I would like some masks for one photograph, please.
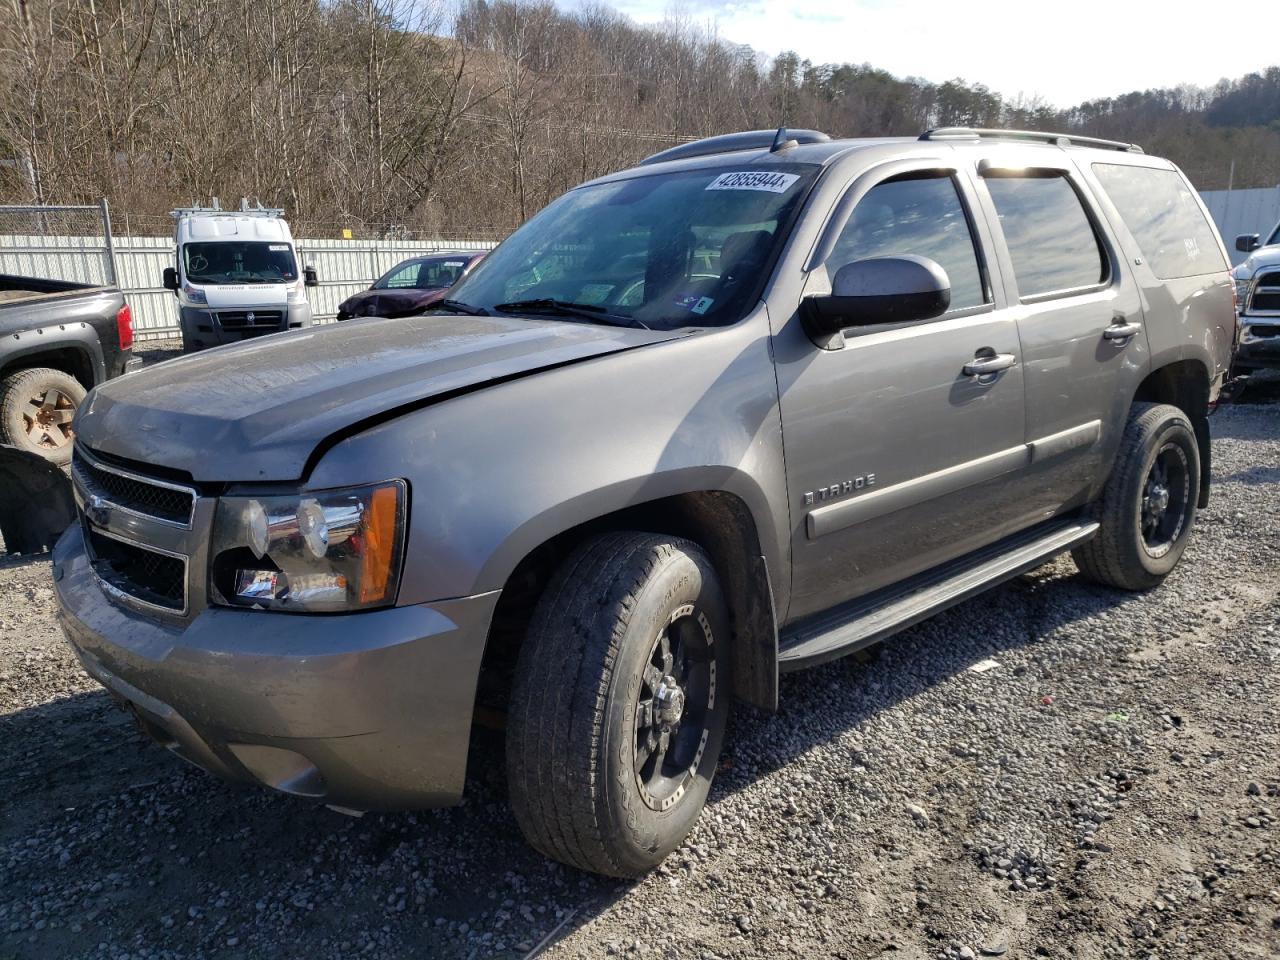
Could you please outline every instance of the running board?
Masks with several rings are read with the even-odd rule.
[[[1036,527],[874,593],[803,620],[784,629],[780,638],[779,669],[789,671],[811,666],[855,652],[980,593],[990,587],[1013,578],[1090,539],[1098,531],[1098,522],[1075,519]]]

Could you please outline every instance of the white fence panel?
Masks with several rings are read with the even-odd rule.
[[[1275,187],[1233,190],[1202,191],[1201,195],[1213,218],[1227,246],[1234,265],[1243,261],[1248,255],[1235,250],[1234,243],[1236,237],[1243,234],[1260,234],[1264,240],[1280,221],[1280,186]]]
[[[459,250],[488,250],[497,245],[494,239],[448,241],[297,239],[300,263],[316,268],[320,285],[307,291],[316,321],[331,322],[336,316],[338,303],[363,289],[402,260],[430,253]],[[131,307],[136,338],[141,341],[179,336],[177,304],[174,295],[162,287],[163,270],[174,263],[174,243],[170,237],[113,237],[118,283]],[[109,250],[101,237],[0,235],[0,273],[47,277],[83,283],[108,284],[110,280]]]

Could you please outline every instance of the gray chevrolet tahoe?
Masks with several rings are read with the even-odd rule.
[[[297,331],[187,357],[96,388],[78,415],[73,473],[81,515],[53,554],[63,627],[82,664],[169,750],[211,772],[354,811],[454,804],[463,792],[472,724],[484,719],[504,727],[510,803],[530,843],[551,857],[604,875],[637,876],[658,864],[694,826],[716,770],[732,702],[774,709],[780,672],[842,657],[1070,550],[1084,579],[1126,591],[1156,587],[1178,562],[1209,489],[1209,415],[1231,361],[1234,293],[1224,248],[1196,194],[1176,167],[1131,145],[1046,134],[949,128],[910,139],[834,140],[814,131],[745,132],[682,145],[566,193],[514,233],[429,315]]]

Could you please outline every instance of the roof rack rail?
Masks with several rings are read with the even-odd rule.
[[[777,128],[779,129],[745,131],[715,136],[677,145],[652,155],[641,161],[640,165],[644,165],[726,152],[768,148],[772,152],[778,152],[800,144],[826,142],[832,139],[826,134],[817,130]]]
[[[1136,144],[1078,135],[1036,131],[959,127],[932,128],[919,136],[921,141],[1000,139],[1047,143],[1062,146],[1079,146],[1139,153],[1144,153],[1142,147]]]
[[[250,206],[248,198],[242,198],[240,210],[224,210],[220,205],[218,197],[213,197],[211,206],[203,207],[196,205],[172,210],[170,215],[176,220],[184,216],[252,216],[272,218],[278,218],[283,216],[286,211],[282,208],[264,208],[258,200],[254,206]]]

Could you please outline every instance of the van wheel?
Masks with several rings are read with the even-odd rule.
[[[1094,507],[1094,517],[1102,524],[1096,537],[1071,552],[1083,576],[1097,583],[1126,590],[1146,590],[1159,584],[1173,570],[1185,549],[1193,526],[1200,485],[1199,450],[1192,425],[1182,410],[1167,404],[1138,403],[1133,406],[1110,477]]]
[[[62,371],[49,368],[31,368],[10,374],[0,381],[0,441],[37,454],[56,464],[62,465],[70,462],[72,450],[71,423],[75,413],[86,394],[84,387],[73,377]]]
[[[601,535],[578,548],[556,572],[537,606],[519,656],[508,720],[506,751],[510,801],[518,823],[530,844],[546,855],[582,870],[632,879],[652,869],[683,841],[700,813],[716,769],[729,711],[729,631],[725,602],[712,563],[695,543],[666,536],[630,532]]]

